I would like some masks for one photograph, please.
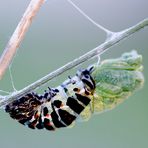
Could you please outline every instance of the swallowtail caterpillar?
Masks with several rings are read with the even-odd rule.
[[[130,96],[134,91],[138,89],[143,85],[144,79],[142,72],[142,55],[137,54],[136,50],[128,53],[124,53],[120,58],[114,59],[110,59],[103,61],[99,64],[94,64],[86,69],[78,71],[74,77],[70,77],[59,86],[55,88],[48,88],[44,94],[40,95],[33,92],[26,95],[11,103],[6,106],[5,111],[9,113],[12,118],[18,120],[22,124],[27,126],[33,129],[41,129],[54,130],[58,128],[65,127],[71,127],[77,121],[81,120],[85,121],[89,119],[92,114],[99,113],[113,108]]]

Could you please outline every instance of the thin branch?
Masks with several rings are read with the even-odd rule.
[[[24,37],[24,36],[28,29],[31,24],[31,23],[33,19],[37,13],[40,7],[41,7],[45,0],[31,0],[31,1],[23,16],[10,39],[4,50],[4,51],[0,59],[0,80],[4,74],[6,70],[10,64],[12,60],[15,55],[16,51]]]
[[[37,81],[28,86],[21,90],[13,93],[10,95],[1,97],[0,102],[0,107],[4,106],[9,103],[15,100],[16,100],[29,92],[33,91],[33,90],[49,81],[50,80],[60,75],[66,71],[71,69],[76,66],[86,61],[95,56],[100,55],[108,49],[124,39],[125,39],[136,32],[147,26],[148,26],[148,19],[146,19],[131,27],[120,32],[116,33],[113,34],[111,38],[99,46],[87,53],[74,60],[70,62],[58,69],[45,76]]]

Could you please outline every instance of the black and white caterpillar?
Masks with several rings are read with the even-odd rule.
[[[40,129],[45,128],[49,130],[54,130],[55,128],[66,127],[72,124],[72,123],[79,115],[85,108],[90,102],[94,92],[95,88],[95,83],[93,79],[90,74],[92,72],[93,68],[93,67],[90,68],[77,73],[73,78],[68,77],[70,78],[67,80],[61,85],[56,88],[48,88],[48,89],[43,95],[39,95],[34,93],[27,94],[27,95],[17,100],[6,106],[6,112],[9,112],[11,117],[18,120],[21,123],[31,128],[36,128]]]
[[[99,113],[105,110],[113,108],[124,100],[135,90],[139,88],[143,83],[144,80],[141,71],[141,67],[142,57],[134,51],[123,54],[121,58],[116,59],[112,59],[104,61],[99,65],[95,64],[91,66],[84,70],[78,71],[74,77],[70,77],[59,86],[55,88],[48,88],[42,96],[33,92],[28,94],[9,104],[5,107],[5,111],[9,113],[12,118],[18,120],[21,124],[26,125],[30,128],[35,129],[35,128],[40,129],[55,130],[56,128],[67,127],[73,124],[78,119],[88,120],[93,113]]]

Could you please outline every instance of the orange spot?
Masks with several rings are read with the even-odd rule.
[[[45,124],[48,126],[52,126],[50,122]]]
[[[48,118],[52,115],[49,114],[47,114],[46,117]]]
[[[35,119],[39,117],[39,114],[35,114],[34,117]]]
[[[61,103],[60,107],[61,109],[64,105],[65,104]]]

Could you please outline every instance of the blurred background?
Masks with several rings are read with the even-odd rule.
[[[101,60],[108,58],[114,58],[119,57],[122,53],[136,49],[139,53],[143,55],[144,72],[145,78],[145,83],[144,87],[133,95],[126,101],[113,110],[99,115],[94,116],[87,122],[80,123],[71,129],[62,129],[55,132],[51,132],[44,130],[32,130],[21,125],[12,119],[2,110],[0,110],[0,147],[10,148],[29,148],[33,147],[38,148],[43,147],[56,148],[60,147],[69,148],[83,147],[88,148],[92,147],[97,148],[148,148],[148,81],[147,83],[148,76],[147,60],[148,56],[148,27],[116,45],[111,48],[101,56]],[[72,60],[101,44],[105,39],[105,33],[87,20],[78,12],[65,0],[47,0],[34,20],[21,45],[16,55],[11,68],[12,73],[16,89],[19,90]],[[148,17],[148,0],[109,0],[111,1],[105,0],[101,1],[97,0],[73,0],[86,14],[105,27],[113,31],[120,31],[131,26]],[[0,55],[3,50],[30,1],[31,0],[12,0],[14,1],[7,0],[1,1],[0,8]],[[54,87],[60,84],[69,75],[74,75],[77,69],[87,66],[97,60],[92,60],[72,70],[65,73],[37,90],[38,92],[42,92],[48,86]],[[13,91],[8,70],[0,83],[0,90]]]

